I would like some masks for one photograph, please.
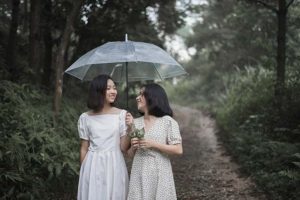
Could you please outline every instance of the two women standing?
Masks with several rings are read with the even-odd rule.
[[[117,93],[114,83],[110,77],[105,75],[100,75],[91,82],[89,94],[88,107],[92,110],[81,115],[78,122],[79,133],[81,140],[80,158],[82,163],[81,166],[78,190],[78,200],[85,200],[99,199],[108,200],[153,200],[164,199],[169,200],[176,199],[176,194],[171,165],[168,155],[176,154],[178,155],[182,154],[181,138],[177,122],[172,117],[173,114],[168,101],[167,96],[163,88],[156,84],[150,84],[143,86],[137,99],[137,105],[139,110],[143,116],[139,118],[135,119],[128,113],[113,106]],[[121,151],[125,152],[134,157],[131,173],[129,187],[128,186],[128,177],[125,163]],[[135,138],[131,139],[127,136],[132,130],[132,124],[139,129],[144,129],[145,133],[143,140]]]

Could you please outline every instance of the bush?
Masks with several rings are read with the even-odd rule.
[[[52,97],[45,95],[43,91],[35,89],[28,85],[20,85],[7,81],[1,81],[0,86],[0,98],[1,102],[0,107],[0,132],[1,136],[0,145],[0,180],[1,184],[0,191],[2,195],[2,199],[74,199],[76,194],[79,165],[79,142],[76,128],[76,124],[79,114],[75,104],[67,99],[63,102],[61,116],[56,127],[53,126],[52,111]]]
[[[287,123],[283,123],[279,126],[275,123],[279,118],[273,103],[273,76],[271,72],[263,69],[258,69],[248,68],[246,72],[238,72],[229,85],[227,93],[221,101],[220,105],[217,109],[217,121],[221,129],[220,136],[231,153],[237,160],[242,165],[242,169],[256,181],[259,187],[263,189],[269,195],[270,199],[276,200],[295,199],[300,195],[298,188],[300,181],[300,159],[299,154],[300,150],[299,131],[300,118],[297,118],[300,105],[299,99],[300,81],[297,79],[288,79],[287,98],[285,99],[284,110],[285,119],[290,119]]]
[[[217,120],[224,125],[228,125],[232,126],[226,128],[235,128],[244,123],[250,116],[254,116],[258,114],[261,120],[264,116],[268,115],[270,107],[272,107],[273,97],[274,92],[273,87],[273,77],[271,72],[266,70],[262,69],[257,70],[253,68],[247,68],[247,70],[243,72],[239,71],[233,76],[231,78],[228,84],[226,93],[220,101],[218,108],[217,116],[218,116]]]

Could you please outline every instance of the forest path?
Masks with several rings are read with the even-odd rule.
[[[184,154],[180,157],[176,157],[172,158],[172,163],[178,199],[181,200],[233,200],[262,200],[266,199],[263,194],[259,193],[255,185],[249,178],[241,176],[239,172],[239,166],[232,161],[222,145],[218,140],[216,134],[217,130],[215,121],[211,118],[200,111],[190,108],[173,105],[174,117],[179,123],[183,140],[183,144]]]

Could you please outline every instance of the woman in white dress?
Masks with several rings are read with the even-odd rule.
[[[128,200],[172,200],[177,199],[171,164],[169,157],[169,155],[181,155],[183,151],[181,138],[178,124],[172,117],[173,113],[169,105],[167,96],[163,88],[157,84],[147,84],[141,88],[140,93],[136,99],[138,110],[142,113],[142,117],[133,120],[131,115],[126,115],[126,122],[131,128],[133,123],[136,129],[144,129],[145,133],[143,139],[139,139],[135,138],[131,139],[131,148],[129,149],[129,153],[134,156],[130,178]]]
[[[92,110],[81,114],[81,115],[78,121],[78,129],[81,140],[80,153],[80,161],[81,165],[77,196],[78,200],[124,200],[127,198],[128,188],[128,175],[126,166],[122,152],[126,152],[128,149],[131,141],[126,137],[125,110],[121,110],[113,106],[117,93],[116,87],[111,77],[104,75],[98,75],[90,84],[88,100],[87,106]]]

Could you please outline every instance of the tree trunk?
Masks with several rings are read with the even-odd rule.
[[[286,35],[287,29],[286,25],[287,15],[286,0],[279,0],[278,3],[278,10],[277,14],[278,22],[277,43],[277,67],[275,91],[275,95],[276,105],[279,110],[279,114],[280,114],[282,118],[282,110],[283,102],[285,91],[285,70],[286,50]]]
[[[28,19],[29,12],[28,11],[28,0],[24,0],[23,5],[23,10],[24,8],[22,19],[22,30],[25,35],[27,35],[29,30],[28,23],[29,22]]]
[[[43,40],[45,45],[44,60],[43,67],[42,83],[45,87],[53,89],[54,88],[54,84],[50,83],[54,75],[52,68],[52,54],[53,42],[51,34],[51,27],[52,9],[52,5],[51,0],[46,0],[42,3],[44,3],[44,7],[43,12],[44,10],[43,19]]]
[[[19,10],[20,0],[13,0],[12,3],[12,15],[9,33],[8,44],[7,42],[6,60],[11,79],[13,81],[17,80],[18,76],[18,72],[16,64],[16,57],[17,37],[17,33],[19,18]]]
[[[59,113],[61,100],[62,93],[63,79],[64,59],[67,49],[70,38],[70,36],[73,31],[73,25],[76,18],[79,14],[80,9],[84,1],[85,0],[76,0],[78,1],[74,1],[73,6],[71,13],[67,16],[66,21],[65,28],[62,34],[61,42],[58,48],[55,64],[56,69],[55,78],[56,79],[55,83],[54,104],[54,124],[56,121]]]
[[[40,23],[41,5],[41,1],[39,0],[31,0],[30,3],[30,46],[29,63],[29,67],[33,69],[34,73],[34,79],[38,84],[40,81],[40,54],[40,41],[41,37],[40,30]]]

